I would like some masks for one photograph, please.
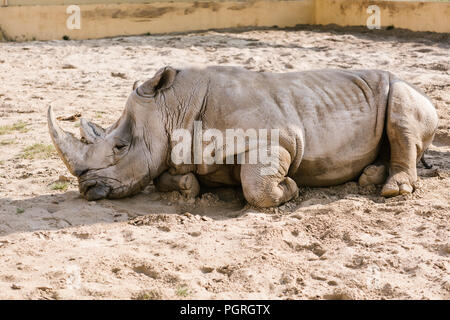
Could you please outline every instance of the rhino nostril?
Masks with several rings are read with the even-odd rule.
[[[97,182],[94,180],[89,180],[87,181],[81,182],[79,185],[80,193],[85,194],[93,187],[96,186]]]
[[[80,177],[88,171],[88,169],[76,169],[75,172],[74,172],[77,177]]]
[[[96,185],[98,186],[93,186],[89,187],[89,188],[84,195],[87,200],[90,201],[97,200],[105,198],[109,195],[111,189],[107,186],[101,185]]]

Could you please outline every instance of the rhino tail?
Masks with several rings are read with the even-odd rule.
[[[425,151],[422,155],[420,160],[423,165],[426,169],[430,169],[434,166],[430,164],[426,161],[425,156]]]

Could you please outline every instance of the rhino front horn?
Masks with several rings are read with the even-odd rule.
[[[60,156],[71,173],[75,176],[80,176],[84,171],[88,169],[84,164],[83,156],[87,150],[87,145],[83,143],[76,138],[72,134],[65,131],[60,128],[56,120],[51,105],[48,109],[47,117],[49,132],[56,149]]]

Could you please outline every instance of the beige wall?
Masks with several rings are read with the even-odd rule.
[[[380,9],[380,21],[382,27],[391,26],[408,29],[416,31],[450,32],[450,3],[440,2],[399,1],[380,1],[358,0],[316,0],[316,9],[315,24],[329,24],[333,23],[343,26],[358,26],[365,25],[370,14],[366,12],[369,5],[378,5]]]
[[[60,39],[65,35],[73,39],[101,38],[122,35],[152,34],[252,26],[273,26],[286,27],[301,24],[312,24],[365,25],[369,15],[366,11],[369,5],[376,4],[381,8],[381,26],[393,25],[398,28],[406,28],[416,31],[450,32],[450,3],[436,2],[419,3],[415,2],[352,0],[303,0],[281,1],[274,0],[232,1],[203,1],[179,0],[175,2],[158,2],[150,0],[8,0],[9,7],[0,7],[0,41],[3,35],[6,39],[18,41]],[[66,27],[66,21],[69,16],[66,12],[67,5],[74,3],[80,4],[81,12],[81,30],[71,30]]]
[[[81,30],[69,30],[66,26],[66,21],[69,16],[66,11],[67,6],[56,5],[36,6],[12,6],[0,8],[0,26],[5,37],[17,41],[35,39],[39,40],[60,39],[65,35],[73,39],[100,38],[121,35],[132,35],[150,33],[162,33],[253,26],[272,26],[277,25],[281,27],[294,26],[299,23],[312,24],[314,20],[314,0],[286,1],[271,1],[220,2],[157,2],[149,4],[92,4],[80,5],[81,11]]]

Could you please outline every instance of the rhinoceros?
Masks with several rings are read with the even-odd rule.
[[[417,176],[416,165],[433,139],[438,123],[436,110],[428,98],[416,88],[387,71],[375,70],[316,70],[286,73],[254,72],[243,68],[219,66],[179,69],[168,66],[159,70],[152,78],[134,86],[120,119],[107,129],[81,118],[81,140],[60,128],[50,106],[48,110],[48,123],[50,135],[61,158],[71,173],[78,178],[80,193],[88,200],[122,198],[137,193],[153,181],[158,191],[179,191],[190,198],[198,195],[201,186],[241,185],[244,196],[248,203],[257,207],[278,206],[298,196],[299,186],[322,187],[336,185],[358,179],[360,185],[383,184],[381,195],[387,197],[414,192]],[[193,134],[195,123],[200,123],[203,129],[213,128],[224,133],[228,129],[278,129],[277,167],[269,174],[262,174],[261,168],[266,165],[259,163],[203,163],[177,163],[171,157],[176,141],[172,135],[175,130],[182,129]],[[246,155],[250,149],[235,150],[235,155]]]

